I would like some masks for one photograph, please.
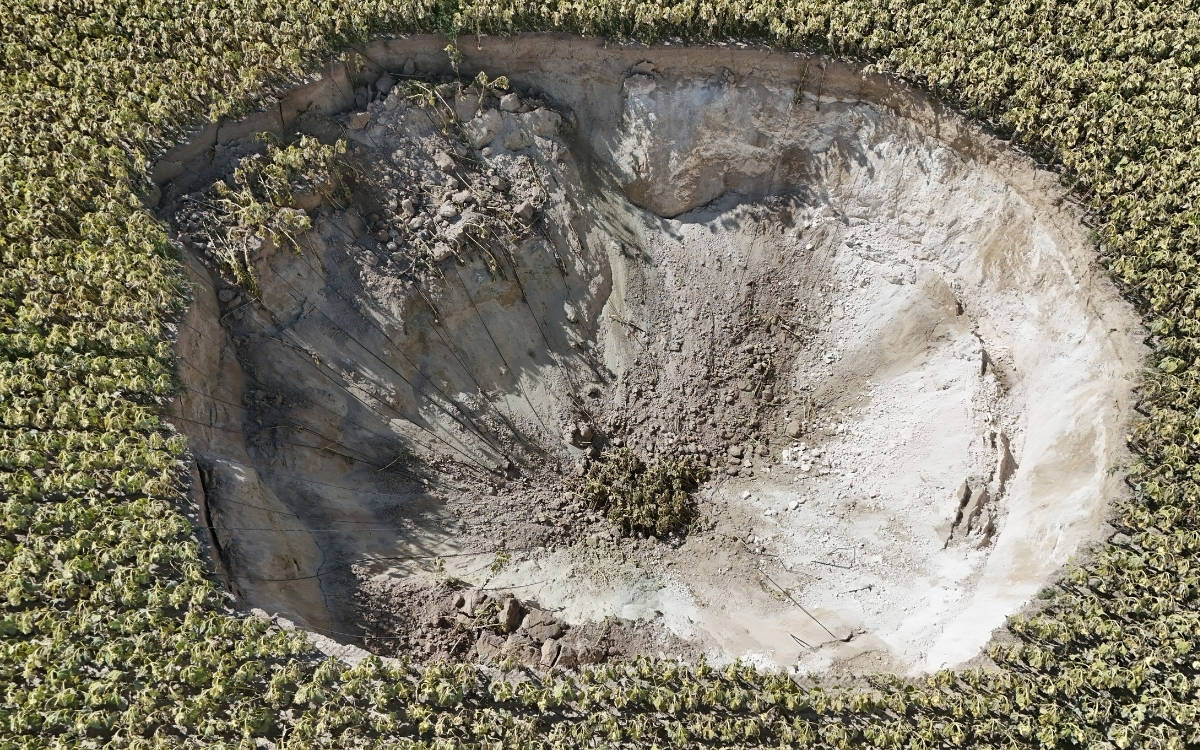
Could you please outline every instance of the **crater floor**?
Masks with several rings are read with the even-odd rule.
[[[645,652],[724,661],[739,657],[780,668],[918,672],[964,663],[1084,545],[1103,534],[1106,503],[1119,491],[1125,424],[1141,352],[1136,318],[1097,266],[1085,228],[1051,176],[912,90],[822,58],[728,48],[626,48],[555,37],[473,41],[462,49],[461,76],[507,74],[514,92],[455,83],[437,40],[421,37],[376,44],[356,89],[344,70],[287,97],[275,115],[221,128],[211,149],[185,151],[168,161],[161,211],[179,239],[197,293],[177,336],[184,390],[173,411],[194,452],[194,494],[219,567],[243,602],[335,640],[389,653],[566,665]],[[211,185],[264,146],[249,136],[261,128],[348,143],[344,192],[296,198],[312,222],[293,252],[261,237],[247,251],[260,291],[229,283],[213,262]],[[711,468],[697,495],[701,519],[684,538],[623,538],[576,494],[578,474],[603,448],[625,445],[646,458],[691,455]]]

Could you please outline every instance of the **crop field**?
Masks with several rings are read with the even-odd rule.
[[[1198,747],[1200,733],[1200,11],[1187,3],[980,1],[509,2],[5,1],[0,18],[0,748]]]

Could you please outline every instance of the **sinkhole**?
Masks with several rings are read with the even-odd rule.
[[[323,643],[421,659],[445,657],[563,667],[644,653],[725,661],[741,657],[770,668],[919,672],[971,662],[1006,616],[1027,605],[1071,556],[1104,535],[1106,506],[1121,489],[1124,431],[1141,356],[1137,319],[1096,264],[1093,242],[1054,177],[916,90],[825,58],[735,47],[625,46],[554,36],[464,40],[455,66],[433,36],[383,41],[248,119],[211,126],[158,163],[159,212],[178,242],[195,295],[177,333],[182,391],[171,414],[189,440],[198,524],[218,570],[245,607],[293,621]],[[688,527],[660,534],[619,527],[588,495],[586,483],[616,450],[652,466],[699,467]]]

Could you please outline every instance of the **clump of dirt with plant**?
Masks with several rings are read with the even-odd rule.
[[[619,448],[605,453],[588,468],[579,493],[590,506],[604,511],[606,518],[626,535],[643,534],[661,538],[671,535],[685,533],[697,516],[696,500],[690,495],[708,474],[707,468],[689,457],[660,460],[648,465],[629,448]]]

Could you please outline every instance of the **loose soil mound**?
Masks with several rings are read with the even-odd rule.
[[[602,50],[588,42],[539,40],[466,48],[460,73],[508,74],[514,89],[447,82],[444,54],[398,41],[387,73],[357,92],[319,83],[281,105],[274,129],[348,143],[334,182],[289,196],[311,224],[290,246],[266,235],[230,239],[211,187],[265,147],[234,129],[200,159],[174,165],[162,208],[185,248],[197,294],[178,336],[185,390],[174,411],[195,452],[195,492],[228,583],[249,605],[295,619],[315,632],[384,653],[566,665],[645,652],[758,660],[765,665],[920,671],[970,660],[1006,615],[1022,607],[1069,556],[1102,531],[1105,502],[1120,490],[1111,470],[1121,461],[1130,388],[1140,355],[1135,319],[1092,263],[1092,245],[1051,178],[913,92],[818,58],[721,49]],[[625,537],[578,493],[579,479],[603,450],[623,446],[648,461],[689,458],[709,468],[696,497],[698,518],[686,536]],[[252,294],[216,262],[236,240],[255,282]]]

